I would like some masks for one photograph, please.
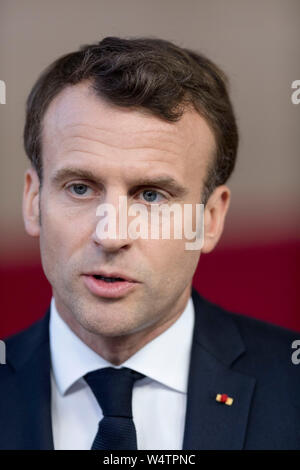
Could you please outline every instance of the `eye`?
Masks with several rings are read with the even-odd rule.
[[[89,195],[89,189],[91,192],[91,188],[87,185],[82,183],[74,183],[76,184],[72,184],[67,188],[73,195],[78,196],[85,196]]]
[[[161,200],[165,199],[165,196],[164,196],[159,192],[153,189],[146,189],[141,192],[140,195],[142,195],[144,201],[145,201],[148,203],[157,203],[161,202]]]

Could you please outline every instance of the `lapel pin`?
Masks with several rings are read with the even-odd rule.
[[[231,406],[232,405],[234,400],[226,394],[217,394],[216,397],[216,401],[221,402],[219,403],[224,403],[229,406]]]

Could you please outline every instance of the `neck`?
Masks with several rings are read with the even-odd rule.
[[[147,344],[165,331],[179,318],[183,311],[168,319],[164,322],[135,333],[126,336],[104,337],[99,335],[88,333],[85,330],[74,332],[79,336],[81,340],[102,357],[113,365],[120,365],[132,356],[139,350]]]
[[[117,336],[106,336],[89,331],[80,324],[72,314],[68,314],[65,310],[57,306],[58,312],[61,317],[70,328],[85,344],[110,363],[114,365],[120,365],[132,356],[139,350],[151,341],[168,329],[180,316],[183,312],[190,295],[190,290],[183,295],[176,306],[176,311],[172,310],[168,315],[163,316],[160,320],[153,324],[144,328],[125,335]]]

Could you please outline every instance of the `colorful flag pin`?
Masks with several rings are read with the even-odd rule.
[[[216,397],[216,401],[221,402],[219,403],[224,403],[229,406],[231,406],[232,405],[234,400],[226,394],[217,394]]]

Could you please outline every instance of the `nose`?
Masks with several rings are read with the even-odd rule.
[[[127,196],[118,195],[118,197],[108,198],[97,207],[96,214],[97,222],[92,237],[93,242],[107,252],[115,252],[130,246],[132,242],[128,236]]]

